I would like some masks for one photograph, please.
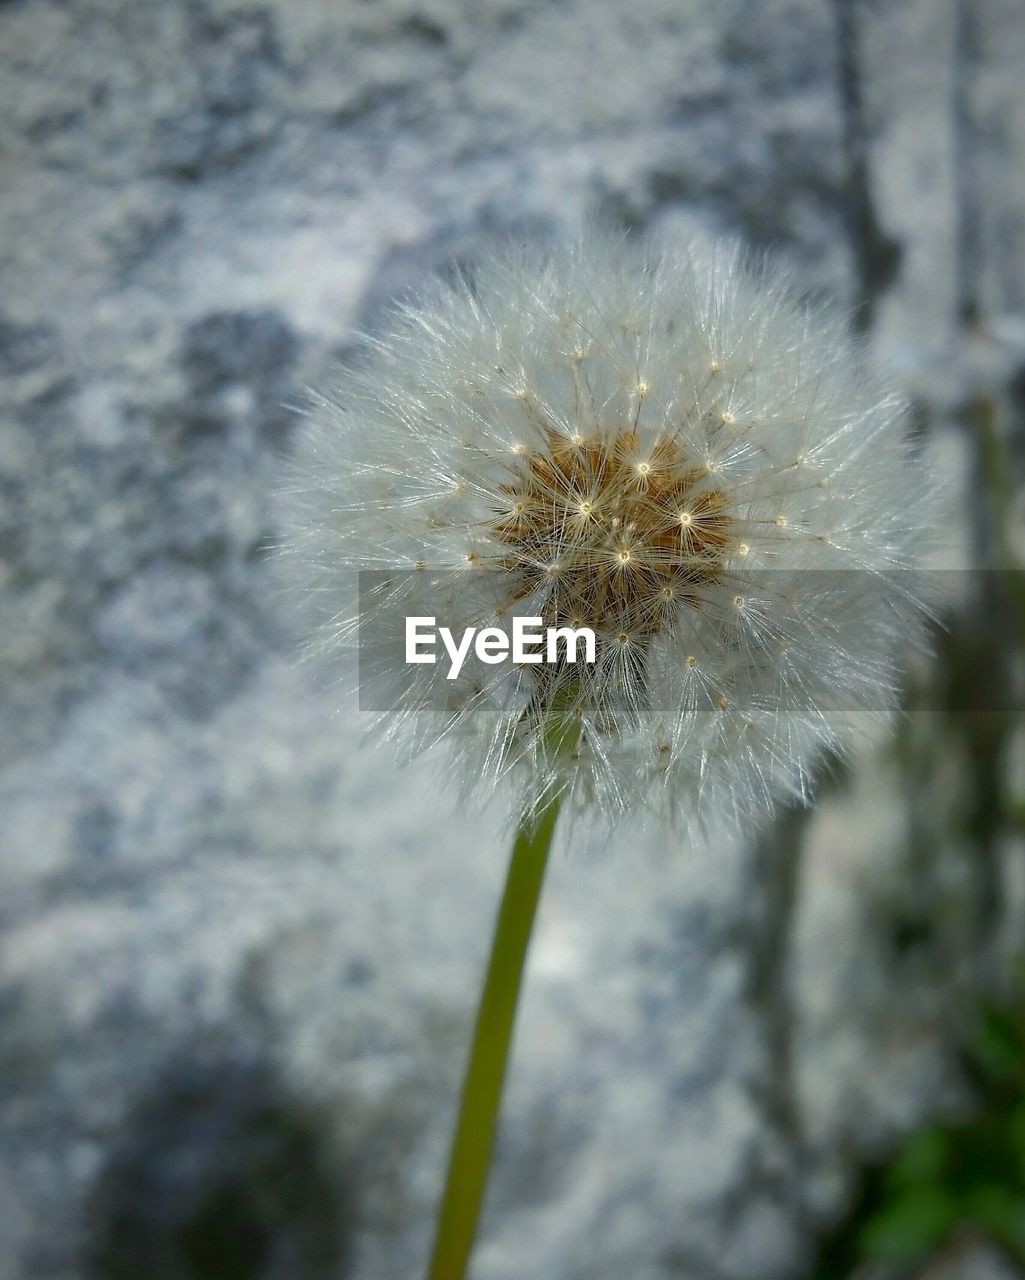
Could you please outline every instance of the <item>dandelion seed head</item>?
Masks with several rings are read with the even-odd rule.
[[[929,520],[931,476],[904,443],[902,401],[870,370],[838,314],[800,299],[784,276],[751,262],[738,247],[678,247],[627,241],[590,229],[550,251],[510,248],[481,260],[471,278],[434,284],[399,309],[337,396],[320,399],[297,444],[284,540],[288,573],[311,609],[311,650],[339,669],[370,609],[433,616],[456,632],[516,615],[540,616],[545,626],[594,629],[596,662],[490,666],[470,659],[457,681],[446,681],[444,667],[390,670],[392,695],[379,706],[377,728],[414,752],[448,744],[467,789],[513,787],[523,812],[562,792],[572,808],[610,819],[639,811],[722,828],[750,824],[785,797],[808,798],[811,766],[821,751],[843,747],[853,707],[888,714],[898,682],[898,649],[922,634],[923,606],[894,579],[916,564],[919,534]],[[382,584],[359,618],[351,574],[377,570]],[[558,745],[573,725],[573,750]]]

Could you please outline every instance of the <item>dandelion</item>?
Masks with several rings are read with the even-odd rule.
[[[836,312],[800,299],[788,280],[738,250],[634,243],[591,229],[551,252],[508,248],[447,284],[435,284],[398,308],[339,397],[320,400],[298,445],[286,552],[314,613],[312,647],[337,668],[362,637],[363,680],[372,684],[380,729],[414,751],[446,742],[458,761],[452,771],[468,788],[509,788],[521,819],[478,1023],[431,1276],[456,1280],[466,1265],[482,1193],[524,956],[557,810],[594,815],[607,827],[626,814],[719,832],[750,825],[787,797],[809,798],[809,770],[824,749],[841,750],[859,714],[887,715],[896,699],[900,651],[920,634],[924,608],[903,582],[914,563],[930,485],[904,443],[902,401],[870,371]],[[455,632],[529,615],[554,628],[590,628],[596,639],[593,663],[494,663],[471,654],[452,680],[441,667],[410,667],[399,659],[393,622],[410,614],[435,616]],[[354,570],[372,575],[357,608],[350,577]]]
[[[482,263],[473,278],[427,291],[402,307],[338,399],[321,401],[299,446],[290,537],[294,574],[317,609],[313,646],[337,663],[358,641],[352,571],[375,571],[360,620],[367,635],[401,612],[435,616],[455,631],[529,614],[554,627],[592,627],[598,642],[594,664],[491,666],[471,657],[454,683],[440,669],[410,671],[387,645],[364,661],[381,730],[414,751],[445,739],[459,759],[451,775],[486,794],[500,782],[515,789],[522,814],[538,813],[554,795],[577,814],[667,816],[678,830],[695,823],[717,832],[750,824],[784,797],[808,798],[810,765],[823,748],[842,750],[852,710],[888,711],[897,683],[896,655],[916,630],[920,609],[897,583],[910,565],[928,486],[909,460],[901,429],[902,403],[866,370],[838,314],[799,302],[786,279],[749,264],[740,250],[658,249],[591,232],[551,254],[509,250]],[[574,749],[552,750],[569,735]]]

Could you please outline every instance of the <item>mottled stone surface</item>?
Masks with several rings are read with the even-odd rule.
[[[229,1165],[216,1153],[144,1180],[147,1144],[170,1160],[158,1098],[175,1062],[222,1063],[229,1086],[241,1061],[289,1134],[314,1110],[326,1181],[338,1197],[337,1272],[368,1280],[417,1276],[427,1246],[465,1043],[504,861],[500,814],[460,817],[428,766],[398,773],[387,751],[363,746],[353,713],[330,714],[310,674],[292,661],[292,637],[266,563],[273,487],[306,386],[321,386],[386,299],[433,267],[499,235],[550,236],[590,207],[626,224],[738,231],[792,259],[812,287],[855,297],[842,211],[844,165],[831,6],[811,0],[558,0],[261,0],[16,0],[0,5],[0,1271],[3,1280],[83,1280],[113,1222],[154,1223],[153,1194],[168,1198],[168,1239]],[[787,842],[760,850],[639,847],[591,858],[580,849],[555,861],[539,921],[492,1190],[474,1273],[477,1280],[764,1280],[801,1274],[818,1224],[840,1211],[853,1156],[943,1101],[948,1084],[934,1034],[943,975],[895,964],[873,921],[905,823],[893,769],[868,757],[857,780],[811,819],[807,856],[791,902],[779,900]],[[879,309],[878,344],[915,378],[952,331],[955,284],[950,12],[926,0],[875,13],[864,35],[873,181],[883,228],[901,244],[901,274]],[[1025,29],[1016,0],[984,0],[978,85],[981,280],[989,308],[1008,313],[1025,305],[1025,222],[1015,175],[1025,170]],[[254,1275],[300,1275],[304,1226],[291,1218]],[[247,1090],[227,1088],[226,1141],[248,1129]]]

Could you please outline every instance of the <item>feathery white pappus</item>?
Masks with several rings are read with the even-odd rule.
[[[607,817],[657,815],[717,831],[755,820],[787,795],[808,798],[809,766],[822,749],[843,747],[850,722],[865,712],[886,716],[895,704],[901,652],[921,638],[926,609],[908,586],[933,487],[926,465],[905,444],[903,402],[869,370],[840,313],[802,300],[785,275],[752,261],[737,246],[685,247],[626,239],[590,228],[553,249],[507,247],[449,283],[434,282],[395,310],[337,396],[318,400],[305,424],[294,456],[282,547],[287,576],[312,609],[310,648],[340,675],[364,628],[362,685],[373,684],[378,727],[416,751],[446,741],[459,759],[451,771],[468,788],[509,778],[526,813],[560,791],[571,806]],[[529,614],[557,626],[593,627],[598,640],[595,664],[486,665],[469,657],[455,681],[438,667],[404,665],[399,624],[405,615],[431,615],[454,630]],[[353,579],[355,570],[378,570],[363,597],[361,618]]]

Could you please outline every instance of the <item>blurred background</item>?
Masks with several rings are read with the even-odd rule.
[[[274,535],[271,497],[306,388],[332,385],[360,327],[396,292],[497,235],[551,238],[589,209],[624,227],[735,232],[793,262],[809,288],[838,297],[909,390],[913,432],[950,477],[949,530],[963,572],[930,661],[908,675],[909,716],[847,766],[828,769],[816,810],[788,813],[750,844],[679,848],[649,838],[598,857],[579,849],[555,859],[538,922],[475,1280],[1001,1279],[1025,1273],[1025,784],[1020,687],[1025,611],[1021,487],[1025,455],[1025,14],[1020,0],[49,0],[2,0],[0,26],[0,1279],[24,1280],[402,1280],[419,1276],[427,1254],[458,1086],[507,850],[499,813],[459,814],[429,765],[399,773],[387,752],[363,746],[353,713],[332,715],[295,651],[263,550]]]

